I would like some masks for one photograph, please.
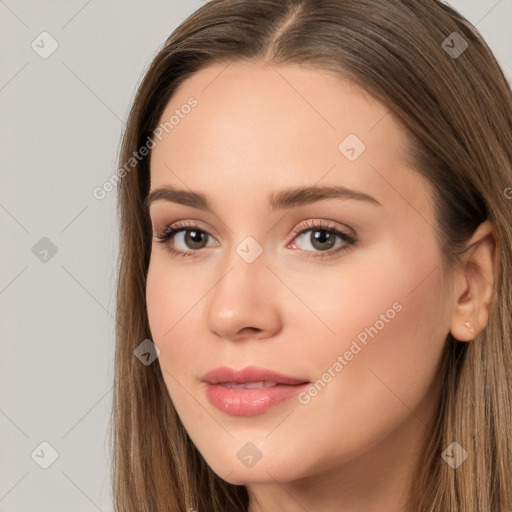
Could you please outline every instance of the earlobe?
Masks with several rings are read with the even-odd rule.
[[[496,242],[497,238],[495,230],[491,222],[486,219],[477,229],[467,244],[467,248],[462,258],[462,263],[455,280],[457,284],[455,288],[455,301],[451,322],[450,331],[453,337],[460,341],[471,341],[484,329],[488,321],[492,299],[494,295],[495,272],[496,266]]]
[[[465,326],[473,332],[474,332],[474,329],[469,322],[465,322]]]

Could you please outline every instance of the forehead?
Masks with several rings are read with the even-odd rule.
[[[217,63],[197,72],[180,85],[166,107],[160,121],[162,125],[174,115],[172,126],[165,130],[151,153],[151,188],[171,184],[205,192],[223,186],[235,193],[242,191],[261,192],[266,197],[268,191],[294,185],[313,185],[324,181],[361,189],[386,203],[385,196],[397,196],[398,190],[409,195],[426,188],[422,177],[406,167],[401,154],[407,146],[407,135],[385,106],[351,82],[329,72],[298,65],[276,66],[260,62]],[[192,97],[197,102],[194,108],[185,107]],[[421,197],[413,197],[414,202],[421,203]]]

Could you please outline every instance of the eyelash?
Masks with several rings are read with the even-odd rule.
[[[346,243],[341,247],[324,251],[312,251],[299,249],[299,251],[308,253],[306,257],[319,258],[324,258],[334,256],[346,251],[354,244],[356,243],[357,239],[331,224],[327,224],[311,222],[309,225],[306,221],[298,226],[293,232],[294,239],[300,235],[309,231],[326,231],[335,235],[342,239]],[[158,243],[163,244],[167,251],[176,257],[187,257],[195,258],[197,253],[202,249],[191,251],[182,251],[169,246],[168,242],[178,233],[182,231],[198,231],[206,234],[211,237],[207,232],[194,225],[190,225],[182,223],[178,223],[166,227],[160,234],[154,235]]]

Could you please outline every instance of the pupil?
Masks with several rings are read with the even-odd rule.
[[[203,233],[201,231],[195,230],[188,230],[186,234],[186,242],[189,246],[190,245],[195,248],[193,244],[199,244],[199,246],[204,239]]]
[[[323,230],[319,230],[312,233],[313,238],[313,242],[320,242],[320,249],[330,248],[333,246],[334,236],[332,236],[332,234],[327,231]],[[327,242],[327,247],[323,244]],[[315,243],[313,243],[313,246],[315,246]]]

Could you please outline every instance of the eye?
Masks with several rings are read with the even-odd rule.
[[[340,253],[346,250],[356,242],[356,238],[339,229],[335,226],[331,224],[324,224],[320,221],[313,221],[302,223],[293,232],[299,235],[293,239],[305,245],[306,249],[298,248],[307,252],[309,257],[325,257]],[[296,249],[296,242],[290,245]],[[336,245],[338,240],[341,242]]]
[[[205,231],[195,226],[177,223],[171,226],[167,226],[162,233],[155,235],[157,242],[163,244],[170,253],[177,256],[189,256],[194,257],[196,252],[207,247],[206,243],[211,236]],[[184,249],[177,249],[173,246],[177,243],[184,245]],[[213,245],[219,245],[217,243]],[[192,251],[186,249],[192,249]],[[171,241],[173,242],[171,246]]]

